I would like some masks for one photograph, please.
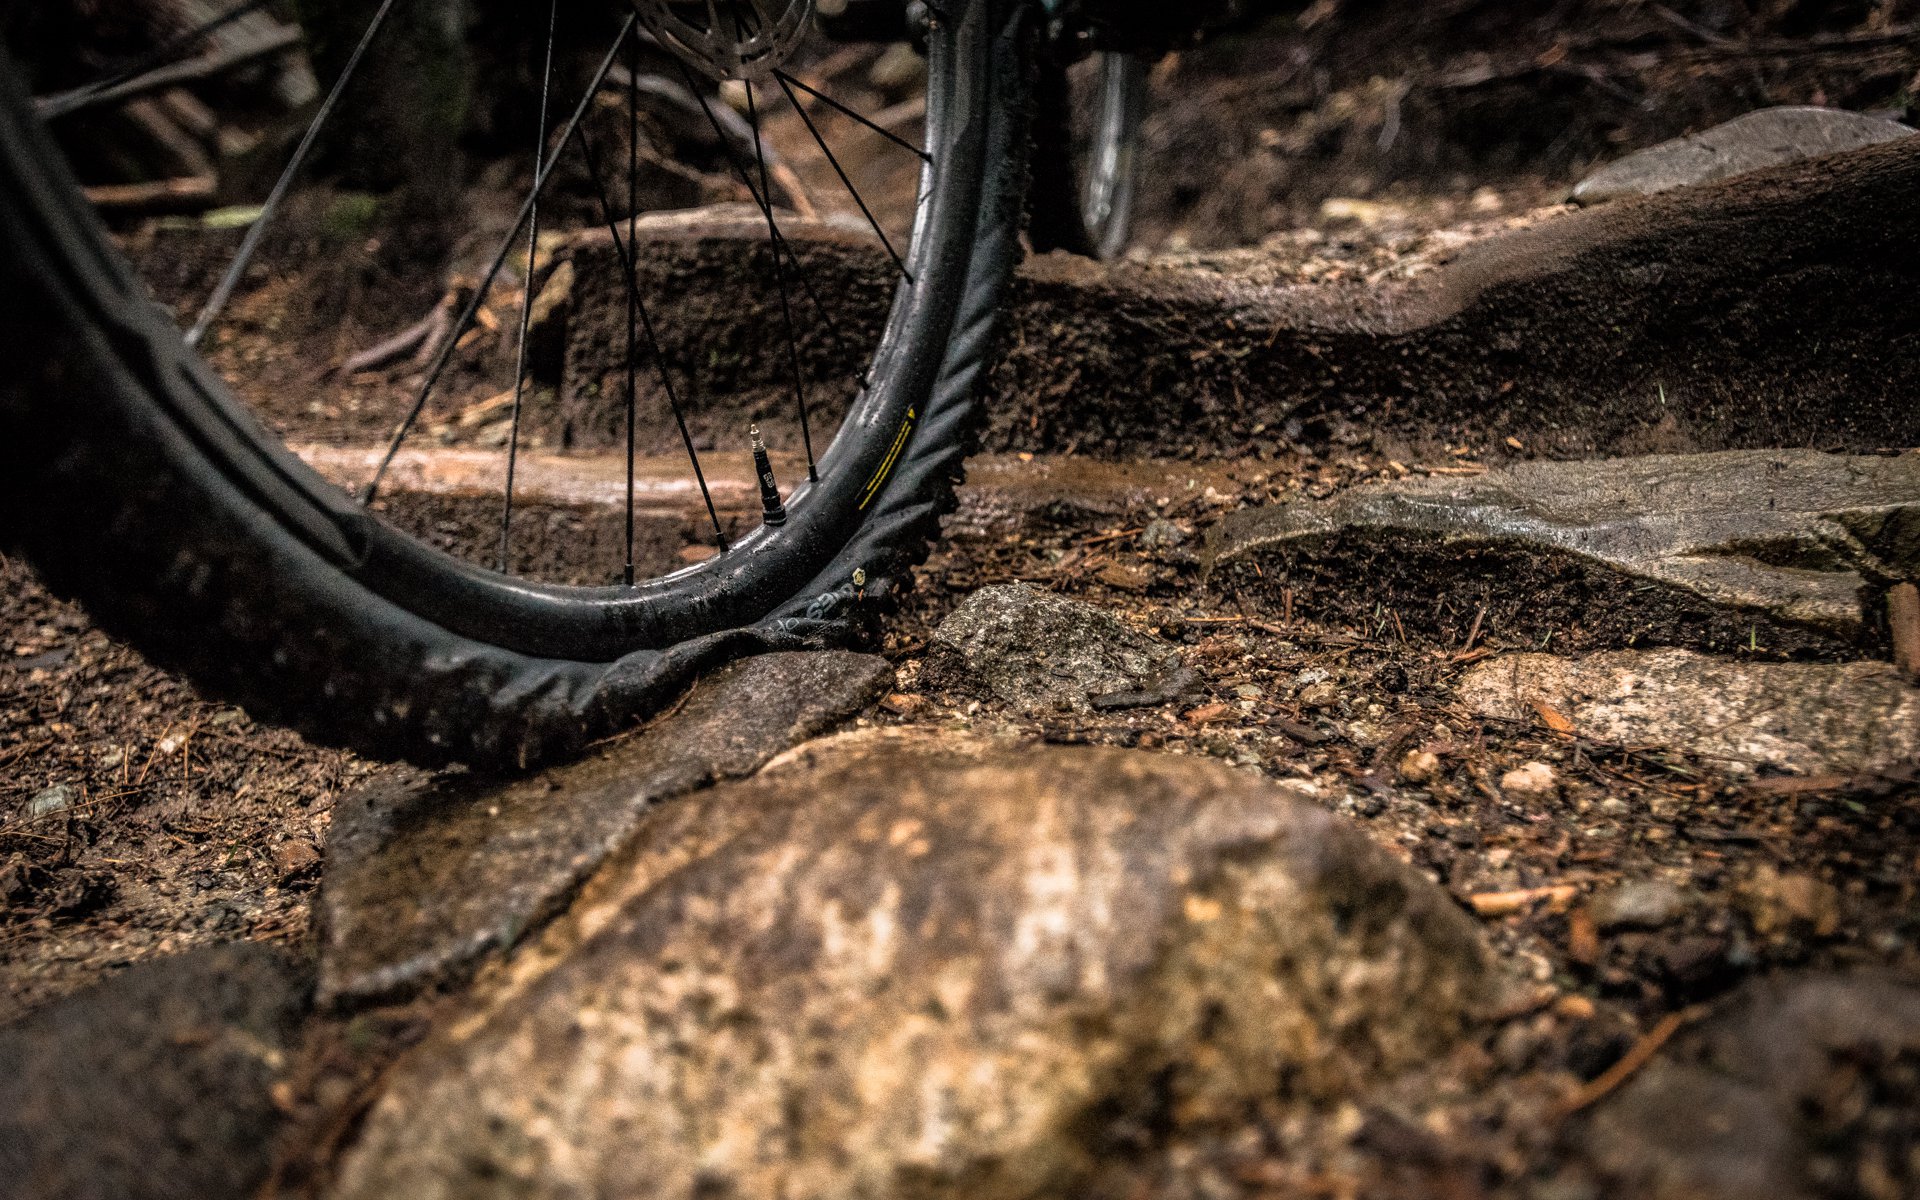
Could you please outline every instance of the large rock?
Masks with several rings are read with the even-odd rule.
[[[1887,977],[1864,974],[1789,977],[1750,984],[1708,1022],[1679,1040],[1596,1111],[1575,1140],[1580,1156],[1603,1184],[1600,1194],[1643,1197],[1647,1200],[1810,1200],[1817,1196],[1911,1196],[1920,1184],[1920,1173],[1910,1155],[1916,1104],[1915,1064],[1920,1061],[1920,988]]]
[[[1508,655],[1476,665],[1462,679],[1457,694],[1461,705],[1481,715],[1532,722],[1543,703],[1570,720],[1578,734],[1606,742],[1667,747],[1723,762],[1734,774],[1747,774],[1760,764],[1812,773],[1865,773],[1888,770],[1920,757],[1920,691],[1887,663],[1815,664],[1765,663],[1715,658],[1678,650],[1601,653],[1572,659],[1543,654]]]
[[[0,1031],[0,1193],[12,1200],[162,1200],[235,1200],[252,1195],[268,1169],[278,1117],[270,1095],[271,1083],[283,1073],[305,1009],[308,981],[278,952],[261,946],[233,945],[146,961]]]
[[[1438,889],[1296,789],[1208,761],[1114,750],[1040,748],[891,732],[813,743],[759,775],[659,808],[628,859],[607,870],[498,991],[404,1060],[341,1166],[337,1198],[633,1197],[964,1197],[969,1200],[1077,1193],[1122,1130],[1237,1124],[1253,1102],[1299,1107],[1348,1100],[1453,1046],[1481,1008],[1504,1000],[1477,926]]]
[[[1408,627],[1462,642],[1475,624],[1485,633],[1572,649],[1657,644],[1745,649],[1757,640],[1766,650],[1845,652],[1877,646],[1880,638],[1864,611],[1892,581],[1920,574],[1920,456],[1843,456],[1796,449],[1522,464],[1474,477],[1419,477],[1355,487],[1327,499],[1234,512],[1209,533],[1210,562],[1214,581],[1275,605],[1283,588],[1294,588],[1296,611],[1372,623],[1391,607]]]
[[[1909,136],[1916,131],[1895,121],[1830,108],[1783,106],[1750,113],[1702,132],[1677,138],[1629,155],[1594,172],[1573,188],[1572,199],[1585,206],[1629,196],[1650,195],[1674,188],[1716,181],[1768,167],[1844,152]]]
[[[647,806],[714,781],[749,774],[787,747],[833,728],[879,698],[894,677],[884,659],[836,651],[764,655],[722,668],[665,717],[579,762],[515,780],[447,774],[380,784],[345,798],[336,806],[320,908],[322,943],[320,994],[323,1003],[388,998],[463,974],[489,951],[510,946],[560,908],[595,867],[632,835]]]
[[[1177,649],[1135,629],[1108,611],[1022,584],[985,587],[973,593],[937,628],[927,648],[920,679],[925,687],[996,700],[1024,714],[1163,704],[1178,698],[1194,682]]]

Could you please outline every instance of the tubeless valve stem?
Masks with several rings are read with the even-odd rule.
[[[763,509],[763,523],[770,528],[785,525],[787,515],[769,459],[765,443],[756,425],[751,425],[749,430],[755,471],[759,486]]]

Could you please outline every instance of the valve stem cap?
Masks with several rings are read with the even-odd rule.
[[[749,428],[755,472],[759,487],[763,509],[763,523],[770,528],[784,525],[787,515],[769,459],[764,441],[756,425]]]

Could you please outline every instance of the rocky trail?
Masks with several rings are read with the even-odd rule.
[[[1673,131],[1626,122],[1630,146],[1578,160],[1559,142],[1505,167],[1440,138],[1428,181],[1477,171],[1469,183],[1334,198],[1279,184],[1257,236],[1209,239],[1210,201],[1156,199],[1144,249],[1111,267],[1046,255],[1021,268],[982,442],[943,537],[868,645],[746,660],[711,673],[667,712],[574,763],[508,780],[363,762],[202,700],[42,589],[24,562],[0,564],[0,1175],[22,1196],[191,1194],[350,1197],[1525,1197],[1904,1197],[1920,1180],[1920,309],[1920,138],[1802,114],[1657,147]],[[523,477],[521,570],[557,580],[603,579],[619,563],[624,475],[608,387],[624,312],[600,237],[577,232],[548,248],[534,374],[543,388]],[[476,375],[451,387],[382,501],[391,519],[456,552],[491,546],[502,407]],[[1574,68],[1621,88],[1671,69],[1604,38],[1434,73],[1335,81],[1274,135],[1390,101],[1410,140],[1513,85],[1550,97]],[[323,475],[355,484],[378,454],[379,389],[408,368],[335,380],[304,365],[347,335],[288,321],[286,338],[216,351],[265,358],[266,415]],[[654,286],[735,269],[759,251],[752,220],[722,204],[645,225]],[[705,515],[663,443],[638,460],[641,565],[659,570],[699,560]],[[747,401],[693,416],[706,445],[758,419],[784,475],[798,475],[797,436],[751,394],[780,371],[744,333],[724,372]],[[863,229],[830,212],[787,229],[810,270],[850,285],[889,266]],[[1723,116],[1726,46],[1652,17],[1689,48],[1693,104]],[[664,318],[665,341],[753,327],[766,313],[691,305]],[[722,522],[743,529],[759,512],[747,460],[711,473]],[[808,342],[809,372],[843,376],[853,340]],[[1347,170],[1362,156],[1349,136],[1312,144]],[[1232,160],[1240,186],[1275,168],[1255,155]],[[1373,169],[1392,159],[1382,128],[1366,127]]]

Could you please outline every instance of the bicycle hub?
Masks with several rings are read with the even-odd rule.
[[[759,81],[771,77],[788,59],[808,33],[816,0],[636,0],[635,10],[642,25],[665,47],[713,79]]]

